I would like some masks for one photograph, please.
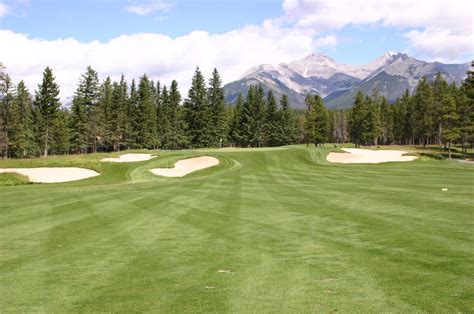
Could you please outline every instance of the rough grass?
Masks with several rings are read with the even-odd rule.
[[[104,154],[0,162],[0,167],[53,166],[80,166],[100,171],[102,176],[71,183],[6,186],[0,188],[0,309],[5,312],[90,312],[94,311],[155,312],[361,312],[472,312],[474,308],[474,256],[473,165],[425,157],[413,162],[364,165],[329,164],[324,158],[333,147],[318,148],[292,145],[283,149],[263,150],[158,152],[160,157],[144,162],[125,164],[99,163]],[[220,165],[179,178],[166,178],[151,175],[148,169],[173,165],[177,160],[202,155],[219,157]]]
[[[16,173],[0,173],[0,187],[5,186],[12,186],[25,184],[29,184],[28,176],[24,176]]]

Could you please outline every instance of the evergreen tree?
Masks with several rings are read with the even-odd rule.
[[[113,111],[114,110],[112,101],[113,99],[113,91],[112,82],[109,76],[104,81],[100,87],[99,96],[98,108],[99,126],[99,142],[103,144],[108,148],[113,147],[113,118],[115,114]]]
[[[10,130],[15,123],[15,116],[11,116],[14,112],[12,106],[13,106],[14,92],[14,87],[12,82],[9,76],[5,71],[5,67],[0,63],[0,154],[3,160],[9,157],[9,150],[10,140],[9,136],[12,132]]]
[[[69,122],[70,136],[70,146],[71,150],[75,153],[87,153],[88,141],[88,120],[87,115],[86,108],[83,101],[78,97],[74,97],[71,109],[71,114]]]
[[[35,156],[37,152],[35,140],[32,102],[30,95],[23,81],[21,81],[17,86],[16,92],[12,104],[11,116],[14,117],[10,122],[9,133],[10,150],[13,157],[22,158]]]
[[[38,87],[38,89],[35,93],[35,98],[34,105],[37,111],[38,135],[38,142],[43,152],[43,156],[47,156],[52,142],[52,128],[54,120],[55,119],[60,106],[60,102],[58,97],[59,93],[59,87],[55,82],[55,78],[51,70],[48,66],[43,73],[43,78],[42,82]]]
[[[350,137],[352,142],[358,147],[366,141],[365,135],[366,133],[366,129],[367,107],[365,101],[364,96],[360,90],[356,93],[354,104],[351,111],[350,120]]]
[[[156,91],[155,96],[156,107],[157,117],[157,135],[159,139],[161,149],[164,149],[167,142],[165,136],[169,131],[169,126],[170,128],[169,121],[167,111],[167,107],[165,106],[168,102],[164,102],[164,98],[163,94],[166,94],[166,97],[168,97],[168,94],[166,85],[162,87],[160,82],[158,81],[155,88]]]
[[[380,108],[381,120],[381,139],[383,144],[386,145],[392,144],[394,140],[394,133],[393,135],[394,127],[394,110],[393,106],[389,104],[385,97],[382,97]]]
[[[230,120],[229,132],[229,136],[230,142],[237,146],[238,145],[242,145],[241,130],[241,118],[244,105],[244,101],[242,95],[240,94],[236,97],[235,106],[230,108],[231,116]]]
[[[413,102],[407,89],[401,99],[397,99],[396,103],[393,106],[393,131],[392,131],[395,141],[399,144],[411,145],[414,141],[414,109]]]
[[[127,101],[127,85],[124,76],[122,75],[120,83],[114,82],[112,86],[112,97],[110,115],[109,131],[110,139],[111,144],[114,151],[118,151],[124,144],[124,134],[126,129],[127,117],[126,113]]]
[[[297,126],[295,118],[293,113],[291,109],[288,97],[284,94],[280,100],[280,107],[277,113],[277,124],[278,130],[277,128],[278,140],[278,145],[287,145],[295,143],[297,136]]]
[[[263,89],[261,86],[251,85],[249,88],[246,99],[243,104],[240,122],[240,134],[242,145],[245,147],[249,146],[254,147],[261,147],[264,143],[265,106],[265,98]]]
[[[456,110],[456,102],[455,95],[450,93],[446,93],[443,98],[442,104],[441,115],[442,115],[440,120],[441,126],[441,140],[447,143],[449,151],[449,159],[451,159],[451,144],[459,139],[460,139],[461,135],[459,125],[459,116]]]
[[[324,143],[328,141],[329,127],[329,115],[321,97],[318,95],[310,95],[308,94],[305,101],[307,106],[306,119],[305,129],[306,131],[306,144],[313,143],[317,146]]]
[[[267,94],[266,109],[266,114],[264,126],[264,130],[265,146],[276,146],[280,145],[281,139],[282,134],[278,134],[282,131],[282,129],[279,124],[281,122],[280,119],[276,102],[274,95],[273,97],[273,93],[270,89]]]
[[[181,101],[181,95],[178,88],[178,84],[176,80],[173,80],[171,84],[169,95],[168,117],[170,125],[170,135],[168,139],[168,147],[172,149],[176,149],[186,147],[188,143],[184,130],[185,130],[185,125],[182,108],[180,105]]]
[[[474,142],[474,71],[468,70],[466,78],[462,84],[460,90],[457,103],[457,110],[459,117],[459,123],[461,138],[462,147],[465,158],[467,154],[467,148],[466,144],[469,142]],[[474,68],[474,61],[472,61],[471,68]]]
[[[382,125],[381,124],[381,108],[384,98],[377,89],[373,89],[372,97],[366,97],[366,101],[365,103],[367,107],[366,125],[367,127],[365,131],[366,132],[365,136],[366,140],[369,145],[373,143],[373,144],[378,145],[379,137],[381,134]]]
[[[330,116],[331,124],[331,138],[332,142],[337,143],[343,143],[347,142],[348,138],[348,130],[347,119],[345,111],[341,110],[336,110],[332,111]]]
[[[74,151],[82,153],[86,153],[89,145],[91,148],[92,152],[96,152],[101,138],[101,113],[99,104],[100,98],[100,94],[98,74],[88,65],[86,73],[81,76],[80,80],[73,99],[73,104],[71,109],[72,113],[70,124],[72,129],[71,138],[71,146]]]
[[[187,128],[187,132],[186,132],[192,147],[209,147],[213,144],[212,131],[211,133],[212,125],[212,119],[211,112],[208,100],[204,77],[198,67],[193,77],[191,86],[188,94],[188,98],[185,100],[184,105],[185,110],[184,117]]]
[[[434,123],[433,114],[433,97],[432,90],[426,78],[427,77],[423,77],[418,84],[415,94],[413,98],[415,108],[414,109],[414,117],[415,125],[414,127],[416,136],[418,139],[419,143],[422,143],[424,147],[428,144],[429,139],[433,136],[433,127]]]
[[[159,112],[158,110],[159,136],[162,149],[171,149],[172,144],[171,142],[172,132],[172,128],[170,118],[170,109],[171,105],[170,102],[170,98],[167,86],[165,84],[161,92],[160,102],[158,108]]]
[[[156,111],[155,102],[152,85],[150,81],[146,75],[143,75],[140,80],[138,92],[138,104],[136,114],[136,142],[140,147],[147,148],[154,148],[160,144],[156,133],[157,128],[156,121]]]
[[[70,142],[69,126],[69,111],[64,109],[60,109],[57,113],[54,119],[52,126],[52,136],[53,140],[51,146],[51,150],[53,154],[69,154]]]
[[[222,82],[219,74],[217,70],[218,69],[214,69],[211,78],[209,82],[208,97],[211,114],[212,125],[211,132],[211,146],[221,146],[222,142],[226,140],[227,126],[225,104],[224,90],[222,87]]]
[[[134,78],[131,83],[130,90],[130,94],[127,102],[126,111],[127,120],[125,134],[125,144],[127,149],[134,148],[142,148],[139,144],[138,133],[141,126],[139,125],[138,118],[139,113],[138,110],[140,98],[136,85]]]
[[[439,71],[431,85],[433,94],[433,110],[432,114],[433,126],[437,128],[437,141],[439,146],[443,145],[442,144],[443,132],[443,120],[445,103],[448,92],[448,84],[441,74]]]

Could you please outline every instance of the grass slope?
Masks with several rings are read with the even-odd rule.
[[[129,164],[108,164],[97,162],[105,155],[54,157],[22,161],[0,161],[0,167],[78,165],[100,171],[102,176],[72,183],[5,186],[0,188],[0,309],[5,312],[125,311],[198,312],[310,312],[318,311],[369,312],[469,312],[474,310],[474,255],[473,166],[452,161],[438,161],[425,157],[415,162],[368,165],[343,165],[326,163],[325,156],[329,150],[295,146],[281,149],[163,152],[154,160]],[[199,155],[216,156],[221,162],[219,166],[194,173],[184,178],[164,178],[151,175],[146,169],[173,165],[176,160]]]

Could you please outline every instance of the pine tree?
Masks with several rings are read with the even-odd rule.
[[[136,84],[133,78],[130,87],[130,94],[128,98],[126,109],[126,113],[127,119],[125,133],[125,144],[127,149],[134,148],[142,148],[139,144],[138,133],[141,126],[139,125],[138,118],[139,113],[138,110],[140,98],[137,89]]]
[[[87,153],[88,147],[91,147],[92,152],[96,152],[101,138],[102,128],[101,122],[100,97],[99,81],[97,71],[96,73],[89,65],[86,72],[81,77],[73,99],[73,104],[71,110],[72,115],[71,116],[70,125],[72,130],[70,140],[73,151],[81,153]]]
[[[108,148],[113,147],[113,117],[114,115],[113,110],[114,110],[112,101],[113,97],[113,90],[112,83],[110,77],[107,77],[104,81],[100,87],[99,96],[98,108],[99,132],[99,142],[103,144]]]
[[[433,126],[437,128],[437,138],[438,146],[442,146],[443,130],[443,115],[444,117],[443,108],[445,105],[446,98],[448,91],[448,84],[441,74],[442,73],[438,72],[435,79],[431,85],[433,93],[433,118],[432,116],[433,122]]]
[[[178,88],[178,84],[176,80],[173,80],[171,84],[169,95],[168,117],[170,125],[170,132],[168,147],[172,149],[176,149],[186,147],[188,143],[186,136],[184,132],[185,128],[185,125],[182,108],[180,105],[181,101],[181,95]]]
[[[164,100],[164,95],[165,93],[167,98],[168,96],[166,84],[162,87],[160,82],[158,81],[155,88],[156,91],[155,95],[155,99],[157,116],[157,135],[159,139],[160,143],[160,149],[164,149],[167,142],[165,138],[165,134],[169,132],[169,119],[168,119],[166,103]]]
[[[450,93],[446,93],[443,98],[442,104],[441,115],[441,124],[440,128],[442,129],[441,136],[441,140],[448,144],[449,154],[449,159],[451,159],[451,144],[461,138],[461,134],[459,126],[459,120],[460,118],[456,110],[456,102],[455,95]]]
[[[367,109],[365,102],[364,96],[360,90],[356,93],[354,104],[352,108],[349,122],[350,126],[350,137],[352,142],[358,147],[365,142],[366,125]]]
[[[213,69],[212,77],[209,82],[208,97],[211,114],[212,125],[211,134],[211,146],[221,146],[222,142],[226,140],[227,126],[225,104],[224,90],[222,87],[222,82],[219,74],[217,69]]]
[[[261,86],[251,85],[249,88],[247,95],[242,108],[240,123],[240,131],[241,141],[243,146],[260,147],[264,144],[264,135],[265,113],[265,100],[263,88]]]
[[[158,138],[156,132],[157,128],[156,121],[156,110],[153,89],[150,81],[146,75],[143,75],[140,80],[138,92],[138,102],[136,118],[136,143],[143,148],[156,148],[159,144]]]
[[[415,131],[416,123],[415,118],[416,120],[415,105],[412,96],[411,98],[407,89],[404,95],[401,100],[402,104],[406,109],[405,113],[406,113],[404,121],[404,131],[405,143],[410,145],[415,143]]]
[[[291,109],[288,97],[284,94],[280,100],[280,107],[277,113],[277,124],[278,128],[277,133],[279,137],[278,145],[287,145],[295,143],[297,137],[297,133],[296,122],[294,115]]]
[[[160,102],[158,108],[158,121],[159,127],[158,129],[160,133],[158,134],[160,139],[161,147],[163,149],[171,149],[172,144],[171,139],[172,128],[170,120],[170,109],[171,105],[170,102],[170,98],[167,86],[164,85],[161,92]]]
[[[38,85],[38,89],[35,93],[35,98],[34,105],[37,111],[38,135],[38,142],[43,152],[43,156],[47,156],[52,142],[52,128],[54,120],[55,119],[60,106],[60,101],[58,97],[59,93],[59,86],[55,82],[55,78],[51,69],[48,66],[43,73],[43,78],[42,83]]]
[[[264,130],[265,146],[276,146],[281,145],[282,140],[281,140],[283,127],[280,126],[280,118],[277,106],[275,97],[273,96],[273,92],[270,90],[267,95],[266,108],[266,114],[264,126]]]
[[[68,154],[70,146],[69,121],[69,112],[65,109],[60,109],[57,113],[54,119],[52,126],[52,136],[53,140],[51,146],[51,150],[53,154]]]
[[[5,71],[5,67],[0,63],[0,154],[3,160],[9,157],[9,151],[10,141],[9,136],[11,133],[10,129],[15,122],[15,116],[11,115],[15,112],[12,110],[14,95],[14,87],[12,82],[9,76]]]
[[[332,142],[337,143],[345,143],[348,139],[347,123],[347,119],[345,111],[341,110],[335,110],[330,113],[331,128],[331,138]]]
[[[367,115],[366,118],[367,127],[365,131],[366,132],[365,136],[366,140],[369,144],[373,144],[378,145],[382,129],[381,116],[381,108],[384,98],[377,89],[374,89],[371,97],[366,97]]]
[[[414,108],[415,134],[421,144],[422,142],[425,148],[433,134],[433,127],[434,123],[433,114],[433,97],[432,90],[425,76],[419,82],[413,99],[414,103]]]
[[[393,143],[394,139],[394,133],[393,135],[394,127],[394,109],[388,102],[385,97],[382,97],[380,108],[381,130],[381,137],[383,145],[388,145]]]
[[[457,113],[458,111],[462,148],[464,153],[465,159],[467,154],[467,148],[466,144],[469,142],[474,142],[474,71],[468,70],[466,79],[463,82],[461,86],[460,91],[458,98]],[[471,68],[474,68],[474,61],[472,61]]]
[[[124,132],[125,134],[127,115],[126,117],[127,97],[127,85],[124,76],[122,75],[120,83],[114,82],[112,86],[112,94],[110,118],[109,128],[110,135],[110,139],[113,151],[118,151],[124,144]]]
[[[10,150],[13,156],[19,158],[23,158],[35,156],[37,152],[35,140],[35,136],[33,126],[33,114],[32,101],[28,91],[23,81],[21,81],[17,86],[16,92],[12,104],[11,116],[15,118],[11,120],[15,123],[10,123],[9,132]]]
[[[84,103],[80,98],[74,97],[71,109],[71,114],[69,122],[70,136],[70,146],[71,150],[75,153],[87,153],[88,141],[88,122],[86,110]]]
[[[211,112],[208,100],[204,77],[198,67],[193,77],[191,86],[184,104],[185,111],[184,116],[187,128],[186,132],[192,147],[210,147],[213,143],[211,130],[212,128],[212,119]]]
[[[243,96],[240,94],[236,97],[235,106],[230,108],[231,114],[229,129],[229,136],[230,142],[237,146],[238,145],[242,145],[241,126],[241,119],[244,103]]]
[[[324,105],[322,98],[318,95],[310,95],[308,94],[305,101],[307,105],[306,120],[305,128],[306,132],[306,141],[307,145],[314,142],[315,146],[326,143],[327,142],[329,133],[329,115],[327,109]]]

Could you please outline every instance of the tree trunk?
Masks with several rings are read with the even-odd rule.
[[[48,144],[49,132],[49,128],[47,125],[45,135],[45,143],[43,157],[46,157],[48,154]]]
[[[442,145],[441,136],[442,138],[442,126],[440,122],[438,125],[438,146],[441,147]]]
[[[448,156],[449,154],[449,159],[451,159],[451,142],[448,142],[448,149],[449,151]]]

